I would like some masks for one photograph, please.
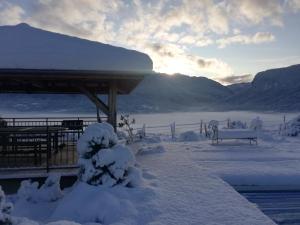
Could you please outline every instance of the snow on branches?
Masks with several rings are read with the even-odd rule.
[[[3,225],[10,225],[12,224],[12,220],[10,215],[12,211],[13,207],[14,206],[10,203],[8,203],[7,204],[6,199],[4,192],[3,193],[2,188],[0,185],[0,224]]]
[[[80,171],[79,176],[80,180],[92,185],[102,185],[111,187],[119,184],[125,186],[136,186],[141,180],[140,171],[135,166],[135,158],[130,149],[122,145],[117,144],[117,137],[112,126],[107,123],[96,123],[87,127],[84,133],[77,142],[77,150],[79,154],[79,158],[78,162],[80,166]]]

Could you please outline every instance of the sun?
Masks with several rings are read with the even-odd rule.
[[[174,59],[168,59],[168,60],[163,62],[159,62],[158,65],[154,65],[154,67],[155,71],[168,74],[171,75],[173,75],[177,73],[185,74],[189,74],[191,72],[187,65],[183,61]]]

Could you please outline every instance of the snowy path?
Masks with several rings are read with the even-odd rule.
[[[189,152],[179,148],[173,148],[171,144],[164,143],[164,147],[166,148],[166,152],[161,154],[151,154],[138,157],[138,160],[143,170],[155,174],[155,183],[159,196],[157,203],[160,213],[155,220],[148,224],[157,225],[193,225],[206,224],[238,225],[242,224],[247,225],[260,224],[265,225],[274,223],[258,209],[237,193],[233,188],[216,176],[210,174],[203,168],[195,164],[190,157]]]

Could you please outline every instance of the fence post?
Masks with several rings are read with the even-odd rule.
[[[279,127],[279,136],[281,134],[282,126],[282,124],[280,124]]]
[[[287,128],[286,121],[286,115],[284,115],[283,120],[283,129],[285,132]]]
[[[200,126],[200,134],[202,134],[203,130],[203,121],[201,119]]]
[[[171,133],[172,139],[175,139],[175,130],[176,126],[174,121],[170,126],[171,130]]]
[[[143,123],[142,132],[143,137],[146,137],[146,125],[144,124]]]
[[[205,136],[207,137],[208,136],[207,131],[207,126],[205,122],[204,126]]]

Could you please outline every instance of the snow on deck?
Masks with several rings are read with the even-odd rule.
[[[213,175],[204,167],[191,159],[189,152],[185,148],[181,148],[179,144],[162,143],[167,152],[160,154],[149,154],[138,157],[139,162],[144,171],[150,171],[155,174],[152,185],[156,186],[160,196],[157,201],[158,209],[161,213],[151,224],[160,224],[164,225],[173,224],[189,225],[194,224],[220,224],[227,225],[254,224],[258,225],[275,224],[257,208],[240,195],[229,185],[217,176]]]
[[[261,212],[258,207],[248,201],[231,186],[257,186],[272,187],[276,186],[280,189],[286,189],[286,187],[300,187],[300,138],[283,138],[277,135],[266,132],[260,134],[259,145],[251,145],[246,141],[226,140],[217,145],[211,145],[211,141],[200,137],[198,141],[174,141],[164,135],[149,137],[142,142],[136,144],[135,148],[142,148],[137,154],[137,160],[141,168],[145,183],[142,187],[130,189],[111,189],[100,192],[94,188],[89,189],[86,194],[97,192],[99,199],[95,198],[86,199],[84,205],[95,204],[100,208],[101,195],[120,196],[121,200],[114,199],[117,203],[112,209],[118,209],[123,213],[120,219],[120,224],[141,225],[145,224],[154,225],[190,225],[194,224],[251,225],[261,225],[275,224],[272,220]],[[30,211],[24,211],[24,208],[42,207],[38,205],[20,202],[15,205],[15,216],[23,216],[40,221],[48,221],[57,207],[69,209],[63,205],[64,200],[53,203],[47,203],[40,209],[41,214]],[[63,218],[83,224],[93,220],[88,220],[83,217],[75,218],[73,211],[81,208],[80,204],[66,214],[63,210],[58,210],[59,214],[55,219]],[[108,211],[107,215],[104,213],[104,218],[114,218],[115,214]],[[103,213],[103,210],[94,210],[94,214]],[[73,190],[76,197],[78,188]],[[74,198],[69,197],[64,201]],[[82,193],[81,198],[85,199]],[[131,210],[121,210],[126,208]]]

